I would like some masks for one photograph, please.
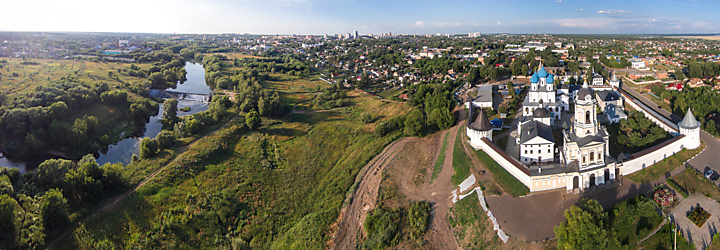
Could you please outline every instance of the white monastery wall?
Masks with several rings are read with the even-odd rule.
[[[648,167],[671,156],[684,148],[691,143],[692,138],[682,135],[675,138],[671,139],[669,143],[665,145],[661,144],[655,147],[650,148],[635,154],[633,156],[639,155],[638,157],[626,161],[622,163],[622,175],[628,175]]]

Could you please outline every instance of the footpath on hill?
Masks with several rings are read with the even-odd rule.
[[[119,207],[126,198],[137,190],[145,185],[170,165],[173,163],[182,155],[197,144],[201,139],[214,134],[218,131],[222,130],[226,125],[237,119],[237,115],[214,130],[201,137],[196,138],[193,142],[185,146],[182,146],[177,149],[178,153],[159,168],[146,177],[139,183],[120,195],[108,198],[99,204],[93,212],[89,214],[82,219],[75,222],[62,234],[50,243],[47,245],[47,249],[52,249],[55,245],[55,244],[69,235],[82,223],[100,214],[112,212]]]

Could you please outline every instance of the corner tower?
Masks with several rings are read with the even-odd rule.
[[[700,131],[701,123],[696,120],[690,109],[689,109],[684,118],[678,125],[680,134],[687,136],[686,141],[685,147],[689,149],[694,149],[700,146]]]

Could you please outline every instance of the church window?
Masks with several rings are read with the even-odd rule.
[[[590,111],[588,111],[590,110],[586,111],[586,122],[587,124],[591,123],[590,118],[591,114],[590,116]]]
[[[533,154],[533,150],[530,150],[530,154]]]
[[[589,160],[592,161],[594,161],[595,156],[594,158],[594,152],[590,152],[590,156]]]
[[[548,153],[551,153],[551,151],[552,150],[548,149]]]
[[[526,107],[525,110],[526,113],[529,113],[529,108]]]
[[[586,162],[586,158],[584,155],[582,158],[582,163],[585,164]]]
[[[527,152],[529,151],[525,150],[525,154],[529,153]]]

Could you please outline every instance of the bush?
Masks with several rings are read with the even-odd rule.
[[[372,115],[366,112],[360,114],[360,120],[364,123],[371,123],[372,121]]]
[[[408,210],[407,218],[410,229],[410,237],[413,239],[419,239],[425,233],[428,228],[430,211],[431,209],[431,204],[426,201],[419,201],[411,204]]]
[[[401,116],[398,116],[385,121],[377,125],[375,130],[380,136],[384,136],[397,130],[403,129],[404,124],[405,122],[405,118]]]
[[[383,209],[380,205],[378,207],[372,210],[365,220],[364,226],[367,236],[363,246],[364,249],[383,249],[397,245],[401,239],[399,231],[399,226],[402,219],[402,213],[400,209],[392,210]]]

